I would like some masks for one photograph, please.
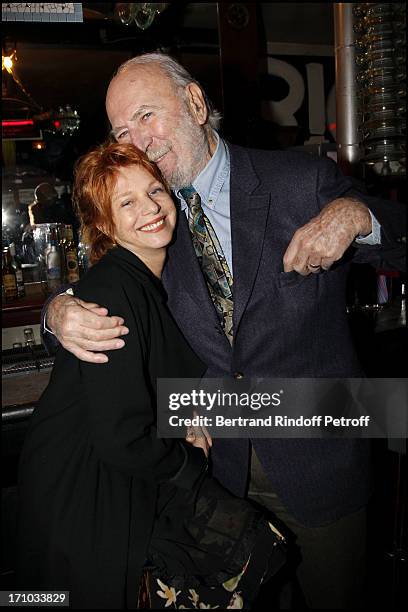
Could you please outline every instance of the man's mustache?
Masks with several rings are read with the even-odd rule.
[[[166,144],[159,149],[150,151],[149,149],[146,153],[149,160],[149,161],[154,162],[155,162],[171,150],[171,146],[170,144]]]

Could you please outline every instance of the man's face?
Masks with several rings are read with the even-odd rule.
[[[178,90],[168,76],[156,65],[136,65],[117,75],[112,81],[107,92],[106,109],[115,139],[120,143],[130,142],[146,153],[150,160],[156,162],[171,188],[176,189],[189,185],[204,167],[211,156],[207,137],[204,126],[206,115],[197,111],[197,105],[190,103],[188,97],[183,90]]]

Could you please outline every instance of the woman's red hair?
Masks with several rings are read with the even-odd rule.
[[[145,169],[168,189],[159,169],[154,163],[149,161],[146,155],[131,144],[121,144],[108,142],[93,149],[78,160],[75,167],[73,197],[81,224],[81,239],[89,248],[89,258],[91,264],[95,263],[111,248],[115,246],[113,217],[112,212],[112,198],[119,170],[136,165]]]

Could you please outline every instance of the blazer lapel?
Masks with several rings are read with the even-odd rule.
[[[230,198],[232,246],[234,289],[234,312],[233,316],[234,336],[237,333],[242,316],[251,294],[258,270],[263,247],[270,203],[270,193],[259,193],[259,179],[255,173],[246,151],[242,148],[229,145],[231,160]],[[257,196],[253,193],[257,189]]]
[[[202,312],[203,318],[212,320],[215,325],[219,323],[218,318],[211,300],[192,242],[186,216],[183,211],[178,210],[178,219],[175,240],[169,249],[168,254],[168,264],[164,267],[165,274],[164,279],[174,273],[183,285],[186,292],[188,292],[200,308]]]

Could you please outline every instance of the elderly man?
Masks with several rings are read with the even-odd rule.
[[[249,150],[226,143],[217,133],[219,119],[199,84],[175,60],[161,54],[146,54],[131,59],[120,67],[107,89],[106,107],[115,140],[133,143],[157,163],[180,204],[176,239],[171,247],[163,279],[169,297],[169,307],[189,343],[208,366],[207,377],[358,377],[362,373],[352,347],[346,319],[344,290],[351,244],[355,260],[380,262],[383,253],[397,265],[401,255],[400,245],[394,240],[401,228],[401,217],[397,206],[357,194],[333,161],[295,152],[270,152]],[[357,608],[364,567],[365,507],[370,493],[368,448],[363,440],[327,440],[237,439],[215,441],[212,452],[214,475],[236,495],[249,495],[277,514],[295,534],[303,556],[298,573],[308,606],[315,608]],[[99,305],[86,303],[69,295],[61,295],[49,304],[46,323],[64,347],[81,359],[97,363],[108,360],[104,352],[123,347],[127,323]],[[196,219],[206,231],[200,248]]]

